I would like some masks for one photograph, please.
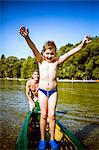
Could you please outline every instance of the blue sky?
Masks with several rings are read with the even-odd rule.
[[[26,43],[24,39],[19,33],[19,28],[23,25],[29,28],[30,36],[36,45],[40,52],[45,41],[49,40],[53,40],[56,44],[58,49],[62,46],[67,44],[68,43],[74,44],[82,40],[85,34],[89,34],[93,36],[99,35],[99,1],[68,1],[64,0],[60,1],[59,0],[55,1],[43,1],[39,0],[35,1],[31,0],[30,1],[26,0],[16,0],[14,1],[4,0],[1,2],[0,0],[0,19],[1,17],[0,24],[0,57],[3,53],[6,57],[11,56],[15,56],[19,58],[26,58],[29,56],[33,56],[32,52]]]

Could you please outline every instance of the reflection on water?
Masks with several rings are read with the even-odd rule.
[[[98,111],[99,105],[99,88],[98,83],[59,83],[58,86],[58,94],[59,92],[57,110],[59,110],[57,113],[57,118],[68,128],[76,135],[79,140],[87,146],[87,149],[94,150],[98,150],[99,148],[99,109]],[[1,120],[0,137],[0,149],[15,149],[15,144],[16,140],[19,130],[20,129],[29,110],[28,102],[25,93],[25,82],[14,81],[0,80],[0,103],[1,109],[0,107],[1,112],[0,115]]]
[[[65,126],[71,130],[78,138],[78,139],[86,145],[88,149],[97,150],[99,149],[99,91],[99,87],[97,83],[59,83],[58,87],[59,95],[58,105],[58,109],[68,111],[61,117],[63,118],[59,117]]]
[[[0,118],[0,123],[2,128],[0,128],[0,147],[1,150],[5,149],[9,149],[10,150],[15,149],[15,143],[18,133],[18,132],[22,125],[27,114],[28,110],[28,105],[27,100],[25,94],[25,84],[24,82],[12,81],[7,81],[5,80],[1,81],[0,79],[0,111],[1,109]]]

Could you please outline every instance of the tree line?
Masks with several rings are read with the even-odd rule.
[[[86,47],[81,49],[79,52],[72,56],[59,66],[58,73],[57,75],[59,79],[99,79],[99,37],[97,36],[93,38],[91,43],[86,46]],[[3,53],[0,60],[0,78],[7,78],[5,77],[14,78],[22,78],[27,79],[31,77],[33,71],[37,69],[38,69],[38,65],[36,59],[29,56],[27,59],[22,58],[20,59],[16,58],[18,57],[10,56],[6,58],[5,57]],[[57,56],[60,56],[67,52],[79,44],[80,43],[78,43],[74,45],[69,43],[64,46],[63,46],[58,50],[57,51]]]

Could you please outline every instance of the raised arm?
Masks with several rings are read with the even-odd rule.
[[[76,47],[69,51],[63,55],[59,57],[58,64],[62,63],[71,56],[76,53],[82,48],[84,47],[92,41],[92,40],[89,39],[89,36],[85,36],[81,43],[82,44],[80,44]]]
[[[32,50],[32,51],[34,54],[37,60],[37,61],[41,63],[42,61],[43,56],[42,58],[42,56],[37,49],[35,45],[31,40],[29,36],[29,30],[27,28],[23,27],[20,28],[20,33],[25,39],[29,46]]]

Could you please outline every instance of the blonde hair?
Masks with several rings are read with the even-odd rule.
[[[55,52],[56,50],[56,46],[54,42],[52,41],[46,41],[43,46],[43,52],[44,52],[48,49],[50,49],[55,48]]]

